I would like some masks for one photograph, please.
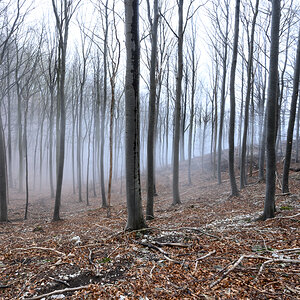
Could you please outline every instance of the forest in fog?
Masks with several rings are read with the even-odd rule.
[[[179,162],[187,161],[188,167],[188,183],[192,184],[191,168],[194,157],[202,157],[202,163],[198,167],[218,179],[219,184],[230,184],[233,197],[246,186],[248,177],[257,167],[260,180],[266,180],[265,208],[261,219],[274,217],[275,177],[276,160],[284,160],[283,193],[288,192],[288,173],[291,161],[299,162],[299,146],[300,104],[298,97],[300,55],[299,36],[300,12],[299,2],[295,0],[210,0],[141,0],[41,0],[1,0],[0,5],[0,107],[0,221],[7,221],[8,191],[18,191],[23,197],[26,204],[25,219],[31,193],[40,192],[52,198],[55,203],[53,220],[60,219],[59,211],[64,192],[74,193],[74,201],[89,203],[89,197],[101,196],[101,206],[111,208],[111,185],[122,177],[126,178],[128,216],[127,229],[137,229],[145,226],[144,215],[146,219],[154,218],[153,203],[157,170],[169,166],[173,169],[173,205],[181,202],[177,179],[181,177]],[[142,212],[141,199],[140,172],[147,176],[147,198],[146,213]],[[222,183],[223,168],[229,169],[230,183]],[[209,157],[209,166],[204,163],[203,157]]]

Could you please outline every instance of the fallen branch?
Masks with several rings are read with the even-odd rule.
[[[161,247],[165,246],[170,247],[179,247],[186,248],[190,247],[190,245],[179,243],[173,243],[167,242],[163,243],[155,241],[155,242],[152,243],[154,244]]]
[[[273,262],[278,263],[276,262],[283,263],[289,263],[300,264],[300,260],[292,259],[275,259],[268,257],[263,256],[247,255],[242,255],[234,264],[230,266],[228,270],[217,280],[210,284],[210,286],[211,288],[218,284],[219,283],[232,271],[242,262],[242,260],[246,258],[251,259],[262,259],[266,260],[261,266],[255,280],[257,280],[259,275],[261,274],[265,265]]]
[[[300,213],[298,213],[298,214],[290,216],[282,217],[279,218],[283,219],[290,219],[296,217],[300,215]]]
[[[38,247],[30,247],[28,248],[21,248],[11,249],[14,251],[20,250],[23,251],[28,251],[33,249],[45,251],[51,251],[61,256],[65,257],[66,255],[66,254],[57,250],[52,248]]]
[[[300,248],[292,248],[290,249],[284,249],[278,250],[274,250],[275,254],[277,252],[291,252],[300,251]]]
[[[215,253],[217,252],[214,250],[205,255],[195,260],[198,261],[202,260],[210,256]]]
[[[90,264],[93,265],[94,265],[93,261],[92,256],[93,255],[92,250],[88,249],[89,250],[89,254],[88,259]]]
[[[149,248],[158,251],[163,254],[164,258],[169,261],[177,264],[181,264],[181,262],[174,260],[173,259],[169,257],[168,253],[162,249],[152,244],[145,243],[141,242],[142,243],[138,243],[141,245]]]
[[[196,260],[195,268],[194,269],[194,274],[196,272],[198,264],[199,261],[204,259],[217,252],[214,250],[205,255],[197,259]]]
[[[300,295],[300,291],[288,286],[286,286],[287,289],[292,292],[296,294]]]
[[[210,288],[214,287],[216,285],[222,281],[225,277],[239,265],[245,257],[245,255],[243,255],[232,265],[231,266],[219,279],[210,284]]]
[[[72,292],[84,289],[86,289],[90,286],[87,285],[85,286],[83,286],[71,288],[66,288],[61,290],[57,290],[46,294],[38,295],[40,296],[35,296],[31,298],[25,298],[23,299],[30,300],[36,300],[48,297],[53,295],[66,293],[68,292]]]

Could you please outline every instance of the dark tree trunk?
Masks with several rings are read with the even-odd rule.
[[[60,220],[60,214],[61,198],[63,178],[64,163],[65,153],[65,133],[66,123],[65,100],[65,87],[66,65],[66,60],[67,44],[69,24],[71,15],[70,10],[70,6],[66,0],[64,0],[63,9],[61,12],[64,21],[62,22],[57,10],[57,6],[53,0],[52,1],[53,8],[56,20],[56,24],[58,32],[60,32],[58,40],[59,46],[58,72],[57,89],[57,102],[60,106],[59,123],[59,142],[58,157],[57,176],[57,180],[55,202],[53,218],[53,221],[57,221]]]
[[[139,159],[140,147],[139,141],[140,137],[139,102],[140,102],[139,95],[140,60],[139,27],[139,0],[125,0],[125,21],[126,43],[126,51],[127,55],[126,66],[125,93],[126,128],[126,187],[127,209],[128,215],[126,227],[127,230],[135,230],[143,228],[146,226],[142,211],[142,204],[140,178],[140,163]]]
[[[236,183],[234,168],[234,155],[235,149],[234,145],[235,113],[235,78],[237,59],[238,48],[239,26],[239,18],[240,4],[240,0],[236,0],[235,17],[235,29],[234,34],[233,53],[231,69],[230,82],[230,120],[229,143],[229,174],[231,186],[231,196],[235,196],[239,195]]]
[[[149,107],[148,128],[147,151],[147,200],[146,215],[146,219],[154,219],[153,201],[154,203],[154,183],[155,185],[154,176],[154,148],[155,144],[154,140],[155,136],[155,127],[156,105],[156,78],[155,74],[157,59],[157,40],[158,16],[158,0],[154,0],[153,9],[154,14],[153,21],[149,18],[152,27],[151,32],[152,43],[151,48],[150,74],[150,84]],[[150,6],[148,0],[148,13],[150,16]]]
[[[179,190],[179,150],[180,128],[180,124],[181,98],[182,88],[183,66],[183,0],[179,0],[178,3],[178,45],[177,70],[176,89],[175,112],[175,126],[174,131],[173,154],[173,205],[179,204],[181,203],[180,199]]]
[[[297,49],[296,60],[294,70],[293,88],[291,106],[290,111],[290,115],[287,133],[286,149],[283,173],[283,177],[282,190],[283,193],[287,193],[289,190],[289,171],[291,159],[292,146],[293,142],[293,138],[294,126],[296,114],[296,110],[298,95],[299,88],[300,66],[300,29],[299,32]]]
[[[4,132],[3,128],[1,114],[0,116],[0,222],[6,222],[8,221],[7,198],[7,181],[6,162],[6,149],[5,145]]]
[[[276,127],[277,92],[278,78],[278,64],[279,42],[280,13],[280,0],[273,0],[272,5],[272,14],[271,37],[270,58],[268,88],[267,111],[267,141],[266,148],[267,152],[266,161],[266,191],[264,207],[264,211],[261,219],[263,220],[274,217],[275,209],[275,187],[276,155],[275,151],[276,133],[275,129]]]

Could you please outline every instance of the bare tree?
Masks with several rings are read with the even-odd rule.
[[[236,0],[235,17],[235,23],[234,36],[232,61],[230,79],[230,120],[229,143],[229,172],[231,187],[231,196],[235,196],[239,195],[236,183],[234,168],[234,155],[235,149],[234,145],[235,113],[235,76],[237,60],[238,45],[239,29],[239,22],[240,4],[240,0]]]
[[[247,75],[247,87],[245,103],[245,107],[244,128],[242,145],[241,166],[240,187],[244,189],[246,182],[246,152],[248,127],[249,113],[249,108],[252,86],[252,73],[253,61],[254,37],[256,21],[258,13],[259,0],[256,0],[256,2],[254,14],[252,22],[252,27],[251,31],[250,40],[248,38],[248,44],[249,52],[248,56]]]
[[[146,226],[142,211],[142,204],[140,178],[140,168],[139,153],[140,149],[139,140],[140,131],[139,124],[139,104],[140,100],[139,89],[140,65],[139,30],[139,0],[125,0],[125,23],[126,45],[126,52],[127,56],[126,65],[125,93],[126,111],[126,185],[127,207],[128,217],[126,226],[127,230],[133,230],[140,229]]]
[[[275,150],[276,134],[275,130],[276,126],[276,118],[277,96],[278,74],[278,64],[279,42],[280,13],[280,0],[272,0],[272,11],[271,34],[270,60],[269,67],[270,72],[268,82],[267,114],[267,142],[266,147],[267,151],[266,162],[266,191],[263,215],[259,218],[263,220],[274,217],[275,209],[275,186],[276,154]]]
[[[150,6],[149,0],[147,0],[148,12],[148,17],[151,27],[151,50],[150,73],[150,85],[149,106],[148,129],[147,152],[147,202],[146,219],[153,219],[154,217],[153,205],[154,199],[154,148],[154,135],[156,111],[156,78],[155,73],[157,61],[157,38],[158,20],[159,16],[158,11],[158,0],[154,0],[153,7],[153,22],[151,17]]]
[[[67,0],[62,1],[59,9],[57,4],[55,0],[52,0],[52,5],[55,17],[58,40],[58,63],[57,70],[58,74],[57,87],[57,102],[60,109],[59,114],[59,126],[60,134],[56,137],[59,138],[59,145],[57,175],[57,180],[55,202],[54,212],[53,216],[53,220],[56,221],[60,220],[60,213],[61,197],[63,177],[64,164],[65,152],[65,131],[66,123],[65,100],[65,88],[66,66],[67,42],[68,40],[69,26],[71,18],[74,13],[77,6],[79,5],[80,1],[73,7],[73,3]]]
[[[293,88],[291,104],[289,121],[287,133],[286,149],[285,156],[283,175],[282,192],[286,194],[289,190],[289,171],[291,159],[291,155],[293,140],[294,122],[295,124],[296,110],[297,103],[299,88],[300,66],[300,28],[299,31],[297,50],[296,59],[294,71]]]
[[[181,99],[182,89],[183,67],[183,37],[184,33],[183,28],[183,0],[178,0],[178,31],[177,35],[178,43],[177,48],[178,46],[177,53],[177,66],[176,89],[175,112],[174,136],[173,147],[173,205],[179,204],[181,203],[180,199],[179,190],[179,149],[180,129]]]

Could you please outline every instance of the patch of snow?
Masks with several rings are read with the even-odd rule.
[[[81,243],[81,240],[79,236],[75,236],[70,239],[70,240],[75,242],[75,245],[77,245]]]
[[[59,294],[57,295],[53,295],[52,294],[51,299],[64,299],[65,297],[65,295],[63,294]]]

